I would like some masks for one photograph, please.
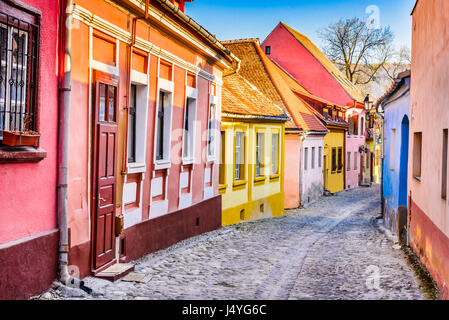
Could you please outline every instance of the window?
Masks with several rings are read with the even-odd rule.
[[[37,131],[36,116],[36,104],[38,45],[38,40],[39,28],[34,24],[24,21],[2,12],[0,12],[0,141],[3,140],[3,131]]]
[[[308,148],[305,148],[304,151],[304,169],[307,170],[308,168]]]
[[[214,157],[215,155],[215,140],[216,120],[216,106],[215,104],[211,104],[209,109],[208,130],[208,156],[210,157]]]
[[[392,171],[394,171],[395,159],[396,141],[396,129],[392,129],[391,131],[390,140],[390,154],[389,165],[389,169]]]
[[[323,110],[323,115],[326,120],[327,120],[329,116],[328,114],[328,110],[329,109],[325,108]]]
[[[277,134],[272,134],[272,143],[271,148],[272,146],[271,154],[272,152],[271,173],[272,175],[276,175],[279,174],[279,134],[275,133]]]
[[[338,149],[338,172],[341,172],[343,168],[343,151],[341,147],[339,148]]]
[[[322,147],[319,147],[318,150],[318,165],[321,169],[322,165]]]
[[[183,160],[193,160],[195,132],[194,131],[194,126],[196,114],[196,99],[189,97],[186,100],[186,105],[184,115],[184,119],[183,142]]]
[[[264,133],[258,132],[256,135],[256,177],[259,177],[264,176],[264,165],[263,167],[264,161],[265,150],[264,146],[265,142],[265,137]]]
[[[347,171],[350,171],[351,169],[351,152],[347,152]]]
[[[270,55],[271,53],[271,46],[266,46],[265,51],[266,55]]]
[[[136,121],[137,97],[137,86],[133,84],[131,85],[130,100],[129,112],[128,125],[128,163],[132,163],[136,162],[136,128],[137,130]]]
[[[443,136],[442,157],[442,186],[441,197],[446,200],[447,196],[447,176],[448,156],[448,129],[444,129],[443,132]]]
[[[336,148],[332,148],[332,172],[336,172],[337,170],[337,150]]]
[[[363,117],[362,117],[360,122],[361,122],[360,126],[361,132],[360,130],[360,135],[363,136],[365,134],[364,129],[364,121],[365,121]]]
[[[358,129],[359,128],[358,123],[359,119],[358,115],[353,115],[352,118],[352,126],[353,124],[352,133],[353,135],[357,135],[359,134]]]
[[[99,122],[115,122],[116,103],[117,99],[117,89],[115,86],[109,85],[100,82],[99,87],[100,94],[99,95]]]
[[[244,180],[245,178],[245,136],[244,132],[236,132],[235,137],[235,172],[234,179],[237,180]]]
[[[415,134],[414,132],[413,157],[413,176],[419,180],[421,179],[422,151],[422,133],[420,132],[416,132]]]
[[[311,162],[311,168],[314,169],[315,167],[315,147],[312,147]]]
[[[354,119],[352,115],[348,115],[347,121],[348,121],[349,126],[348,131],[348,135],[352,135],[354,134],[353,130],[354,126],[353,123]]]
[[[358,153],[356,152],[354,152],[354,170],[357,170],[358,168]]]
[[[170,128],[170,121],[172,105],[172,93],[166,91],[160,90],[159,95],[159,99],[157,111],[156,124],[156,161],[169,161],[170,139],[171,135]]]
[[[226,183],[226,131],[221,131],[221,151],[220,155],[219,174],[219,184],[221,185],[225,185]]]

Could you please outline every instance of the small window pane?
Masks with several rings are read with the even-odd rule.
[[[106,92],[107,86],[104,84],[100,84],[99,88],[100,92],[99,103],[99,121],[105,121],[106,105]]]
[[[115,122],[115,117],[116,99],[116,88],[112,86],[109,86],[109,98],[108,96],[109,101],[108,106],[109,106],[108,115],[108,121],[113,122]]]

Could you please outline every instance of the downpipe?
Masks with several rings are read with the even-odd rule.
[[[61,13],[62,20],[60,29],[65,30],[64,38],[64,52],[61,52],[64,58],[63,62],[63,78],[60,82],[59,91],[59,109],[58,120],[59,124],[58,141],[59,146],[58,151],[58,207],[59,243],[59,279],[61,283],[68,287],[80,289],[89,294],[93,293],[91,288],[86,287],[84,281],[78,279],[70,276],[68,269],[68,252],[69,254],[68,228],[68,156],[70,101],[71,89],[71,83],[72,23],[73,0],[67,0],[64,10],[66,11]]]

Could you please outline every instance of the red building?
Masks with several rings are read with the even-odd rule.
[[[58,101],[58,60],[57,56],[58,34],[59,1],[23,0],[2,0],[0,6],[0,197],[0,299],[24,299],[47,289],[56,277],[57,265],[58,242],[56,189],[57,185]],[[31,131],[39,132],[40,136],[38,141],[26,141],[30,139],[37,140],[36,136],[26,137]],[[22,132],[22,136],[18,136],[17,131]]]

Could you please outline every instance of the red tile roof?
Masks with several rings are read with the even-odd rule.
[[[236,73],[223,77],[224,82],[222,92],[222,109],[223,113],[232,114],[254,116],[261,118],[265,118],[280,121],[287,121],[290,119],[283,110],[283,109],[275,104],[261,93],[258,89],[239,74],[237,73]]]
[[[242,76],[260,90],[263,94],[277,105],[282,107],[292,120],[286,123],[286,129],[297,129],[305,131],[328,132],[327,128],[321,123],[307,107],[305,103],[294,94],[278,70],[275,64],[264,54],[259,45],[259,39],[241,39],[243,40],[225,41],[222,43],[241,60],[241,67],[239,73]]]

